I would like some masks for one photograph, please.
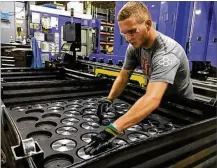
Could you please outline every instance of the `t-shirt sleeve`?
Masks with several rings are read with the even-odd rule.
[[[175,77],[180,64],[180,60],[174,54],[170,54],[168,55],[160,55],[153,57],[152,63],[153,67],[152,66],[152,71],[149,82],[154,81],[159,81],[166,82],[173,85]]]
[[[126,70],[134,70],[136,67],[137,62],[134,48],[130,45],[128,45],[128,47],[126,51],[124,63],[122,68]]]

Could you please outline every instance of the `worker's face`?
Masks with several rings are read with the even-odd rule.
[[[147,20],[141,23],[138,23],[134,17],[131,17],[123,21],[119,21],[118,23],[121,35],[125,37],[126,41],[128,41],[134,48],[138,48],[143,46],[143,45],[147,44],[150,38],[150,29],[151,21],[149,20]]]

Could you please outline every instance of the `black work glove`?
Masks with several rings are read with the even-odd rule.
[[[99,100],[98,104],[99,102],[97,112],[97,116],[99,117],[100,121],[100,123],[103,119],[103,113],[107,112],[108,108],[112,105],[112,101],[106,98],[105,98],[101,100]]]
[[[106,150],[107,148],[111,147],[111,142],[119,135],[121,135],[111,123],[110,125],[105,128],[105,129],[95,136],[92,137],[92,142],[85,146],[84,149],[85,154],[90,155],[95,155]]]

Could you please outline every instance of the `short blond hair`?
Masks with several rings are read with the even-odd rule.
[[[146,6],[140,2],[134,1],[136,2],[131,1],[131,2],[126,3],[120,10],[117,16],[117,20],[120,21],[122,21],[131,17],[135,17],[138,23],[140,23],[146,20],[147,19],[151,19],[151,16],[149,11],[147,7],[148,6]]]

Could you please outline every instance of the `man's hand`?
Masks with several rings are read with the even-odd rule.
[[[90,155],[95,155],[106,150],[111,144],[112,140],[115,139],[116,136],[121,135],[111,123],[109,126],[105,128],[106,129],[102,131],[97,135],[92,137],[92,142],[90,142],[86,147],[85,145],[84,150],[85,154]]]
[[[153,111],[159,107],[157,106],[159,106],[164,93],[166,91],[168,84],[169,83],[163,82],[149,82],[149,83],[146,90],[146,94],[139,99],[129,110],[128,112],[123,115],[113,123],[118,131],[122,131],[138,123],[151,113]]]
[[[97,116],[99,117],[100,121],[101,122],[103,118],[103,113],[107,112],[108,108],[112,105],[112,101],[106,98],[101,100],[100,99],[97,111]]]

